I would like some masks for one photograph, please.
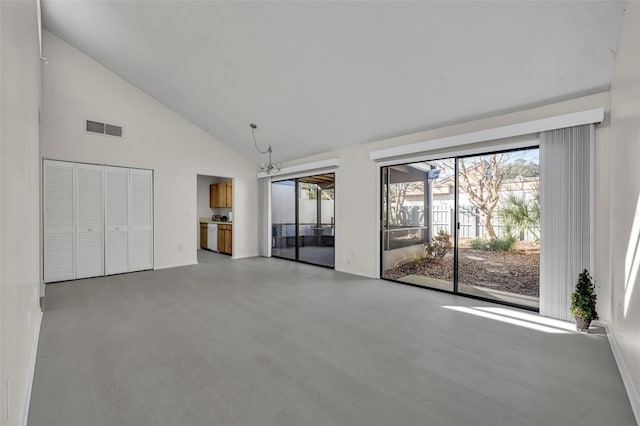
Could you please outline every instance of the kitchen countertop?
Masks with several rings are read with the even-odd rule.
[[[232,222],[228,221],[214,221],[210,219],[200,218],[200,223],[206,223],[225,224],[232,225]]]

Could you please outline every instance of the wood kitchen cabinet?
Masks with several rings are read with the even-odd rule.
[[[226,184],[227,183],[223,182],[217,184],[218,198],[218,206],[216,207],[227,207],[226,194]]]
[[[208,235],[208,225],[205,223],[201,223],[200,226],[200,247],[204,249],[208,248],[208,239],[207,241]]]
[[[231,208],[232,206],[232,181],[228,181],[225,186],[226,192],[225,207],[227,207]]]
[[[218,184],[211,184],[210,187],[210,208],[214,208],[219,207],[219,203]]]
[[[231,225],[227,225],[226,224],[227,228],[225,231],[225,242],[224,246],[225,252],[226,253],[230,255],[232,254],[232,227]]]
[[[218,224],[218,249],[220,253],[232,255],[232,225],[224,224]]]
[[[232,181],[224,182],[217,183],[210,185],[210,208],[222,208],[226,207],[230,208],[234,206],[232,206]]]
[[[217,232],[218,240],[218,250],[220,253],[224,253],[225,233],[223,229],[222,229],[224,225],[218,225],[218,234]]]

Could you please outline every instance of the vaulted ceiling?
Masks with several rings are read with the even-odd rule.
[[[273,144],[274,161],[284,161],[338,148],[607,90],[611,81],[613,64],[622,19],[623,3],[611,1],[485,2],[312,2],[128,1],[124,0],[92,1],[43,0],[44,27],[257,163],[265,160],[254,149],[249,122],[258,123],[257,137],[259,145]]]

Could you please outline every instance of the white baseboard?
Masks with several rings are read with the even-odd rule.
[[[23,409],[20,415],[18,424],[22,426],[27,426],[29,410],[34,377],[38,343],[43,315],[42,311],[38,311],[32,345],[32,349],[29,361],[27,375],[25,379],[25,385],[26,383],[23,399]]]
[[[191,261],[189,262],[180,263],[174,264],[164,265],[154,266],[154,270],[168,269],[171,268],[187,266],[198,265],[197,261]]]
[[[375,274],[371,274],[362,272],[345,269],[340,269],[336,268],[335,270],[338,272],[341,272],[353,275],[355,275],[368,278],[377,279],[377,277]]]
[[[234,254],[230,257],[233,259],[243,259],[247,258],[260,257],[260,256],[257,252],[255,253],[251,253],[247,254],[237,255]]]
[[[609,343],[617,365],[625,387],[634,416],[638,425],[640,425],[640,396],[637,389],[634,384],[621,352],[618,346],[613,333],[608,322],[600,320],[594,323],[604,327],[606,331]]]

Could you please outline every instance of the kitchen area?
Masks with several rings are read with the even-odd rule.
[[[197,208],[199,223],[199,249],[229,255],[233,253],[232,237],[233,233],[233,179],[229,178],[213,176],[197,175]]]

